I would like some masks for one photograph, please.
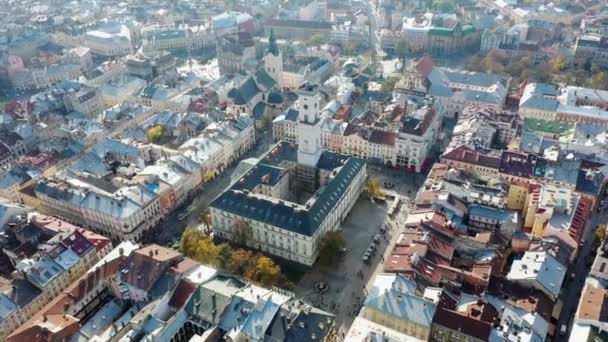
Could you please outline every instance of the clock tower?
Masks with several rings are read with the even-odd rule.
[[[298,163],[315,168],[321,155],[321,134],[319,114],[323,99],[323,95],[319,90],[317,85],[312,85],[305,83],[296,91],[299,103],[298,126]]]

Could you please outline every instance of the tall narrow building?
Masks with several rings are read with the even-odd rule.
[[[296,90],[299,102],[298,126],[298,148],[296,173],[299,185],[299,190],[308,193],[314,193],[319,185],[316,168],[322,153],[321,134],[320,120],[319,115],[323,99],[323,95],[320,91],[318,85],[312,85],[305,83]]]
[[[283,62],[282,52],[280,50],[276,42],[276,38],[274,34],[274,30],[271,30],[270,32],[268,49],[264,57],[264,67],[267,73],[280,85],[282,84]]]
[[[316,167],[321,154],[321,140],[320,142],[321,131],[319,123],[319,114],[321,107],[323,96],[317,85],[303,84],[296,92],[299,99],[298,132],[298,163],[310,167]]]

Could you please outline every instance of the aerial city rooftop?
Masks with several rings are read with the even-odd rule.
[[[605,0],[443,0],[421,1],[365,0],[237,0],[233,1],[169,0],[0,0],[0,230],[0,341],[174,341],[473,342],[608,341],[608,207],[608,8]]]

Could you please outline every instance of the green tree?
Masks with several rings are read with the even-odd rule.
[[[217,261],[217,266],[222,269],[227,270],[229,270],[231,265],[234,252],[233,248],[229,245],[224,243],[225,244],[221,244],[218,246]]]
[[[323,44],[325,40],[323,36],[319,34],[314,34],[306,41],[306,45],[311,46],[319,46]]]
[[[499,73],[503,73],[505,68],[504,61],[505,63],[505,58],[504,54],[497,50],[491,50],[486,56],[483,60],[483,67],[484,71],[488,72]]]
[[[196,228],[187,228],[182,235],[180,242],[180,251],[185,255],[200,263],[207,264],[216,265],[218,258],[218,248],[211,240],[206,237]]]
[[[237,218],[233,224],[232,230],[232,234],[233,240],[236,244],[244,246],[251,237],[252,235],[252,230],[248,222]]]
[[[384,194],[382,190],[381,191],[380,180],[376,177],[370,177],[367,179],[366,186],[367,192],[369,197],[372,198],[380,197],[384,196]]]
[[[351,55],[355,53],[356,47],[354,43],[352,42],[348,42],[344,44],[342,48],[342,52],[346,55]]]
[[[552,67],[550,63],[543,63],[539,65],[538,65],[532,70],[534,78],[538,81],[543,82],[549,82],[552,78],[552,73],[551,71]]]
[[[179,249],[181,253],[187,256],[191,256],[194,252],[199,239],[204,237],[197,229],[189,227],[190,228],[186,228],[181,237]]]
[[[483,58],[477,55],[473,55],[475,56],[471,56],[465,60],[465,68],[466,70],[477,71],[485,71],[483,68]]]
[[[272,119],[271,115],[264,115],[261,120],[262,124],[261,125],[263,129],[270,128],[272,124]]]
[[[559,74],[565,69],[567,65],[567,61],[565,57],[561,55],[558,55],[550,61],[551,67],[551,71],[554,75],[558,75]]]
[[[605,240],[606,240],[606,225],[598,225],[596,232],[596,239],[601,242]]]
[[[248,250],[238,249],[233,254],[229,263],[228,270],[233,273],[240,275],[246,278],[251,279],[255,272],[256,261],[257,259],[255,253]]]
[[[402,63],[402,68],[400,69],[404,70],[405,66],[405,62],[407,57],[410,50],[409,46],[406,41],[402,40],[399,40],[395,48],[395,53],[396,55]]]
[[[147,132],[147,137],[149,142],[154,143],[158,141],[162,137],[164,133],[164,129],[163,127],[159,125],[155,125],[155,126],[149,128]]]
[[[263,286],[268,287],[275,285],[281,273],[280,267],[273,262],[270,258],[264,256],[260,256],[256,261],[255,268],[254,281],[261,283]]]
[[[531,63],[529,57],[523,57],[513,61],[508,61],[505,66],[505,72],[515,79],[520,82],[526,79],[524,73],[527,69],[532,68]]]
[[[212,217],[209,209],[207,205],[203,205],[200,209],[200,213],[199,218],[200,222],[204,224],[207,230],[211,228],[212,222]]]
[[[400,78],[391,76],[392,77],[387,77],[384,81],[381,86],[381,90],[384,91],[392,91],[399,80],[399,79]]]
[[[441,12],[442,13],[453,13],[455,9],[456,6],[453,0],[434,0],[433,3],[432,7],[436,10]]]
[[[327,232],[321,239],[319,253],[319,261],[324,264],[328,265],[333,264],[336,260],[340,252],[345,246],[345,241],[341,231],[333,231],[331,232]]]
[[[280,55],[279,54],[279,50],[278,46],[276,42],[276,39],[273,28],[272,30],[271,28],[270,33],[269,40],[268,53],[270,53],[276,56]]]
[[[600,72],[596,73],[592,76],[591,81],[591,86],[592,88],[601,89],[608,89],[608,74],[605,70]]]

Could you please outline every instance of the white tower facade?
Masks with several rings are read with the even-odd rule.
[[[277,55],[270,52],[266,53],[264,57],[264,66],[265,70],[278,84],[282,86],[283,62],[282,53],[280,50]]]
[[[321,132],[319,114],[323,100],[323,96],[316,85],[303,84],[297,91],[299,103],[298,126],[298,163],[315,168],[322,153],[321,144]]]
[[[283,60],[282,53],[277,45],[275,36],[273,30],[271,30],[269,38],[269,45],[266,53],[263,59],[264,61],[264,69],[282,88]]]

